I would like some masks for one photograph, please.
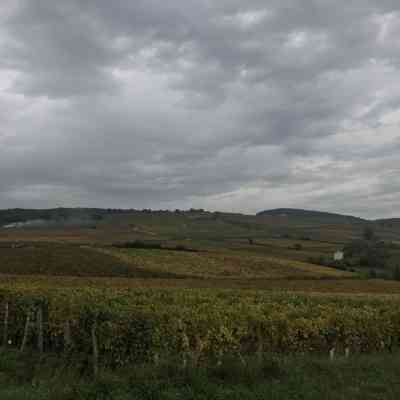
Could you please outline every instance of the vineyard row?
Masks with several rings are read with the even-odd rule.
[[[154,362],[165,356],[179,356],[184,364],[189,361],[197,363],[207,359],[220,360],[226,354],[235,354],[239,357],[254,354],[261,356],[268,352],[298,353],[313,352],[339,352],[347,353],[390,350],[400,342],[400,298],[310,296],[289,294],[278,294],[254,291],[210,290],[169,290],[165,289],[127,290],[81,288],[44,289],[11,285],[0,287],[0,295],[3,347],[17,347],[21,352],[31,347],[40,352],[63,352],[85,354],[92,357],[95,374],[99,364],[119,366],[131,363]]]

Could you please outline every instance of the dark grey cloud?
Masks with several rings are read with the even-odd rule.
[[[131,207],[199,207],[250,212],[270,207],[307,207],[352,213],[369,217],[400,215],[398,173],[400,83],[398,79],[400,66],[400,7],[397,1],[375,0],[294,2],[290,1],[180,0],[95,1],[3,0],[0,8],[0,207],[72,205]]]

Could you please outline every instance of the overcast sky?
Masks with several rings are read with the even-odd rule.
[[[400,216],[400,7],[399,0],[312,0],[308,1],[264,0],[0,0],[0,208],[18,207],[90,206],[140,208],[178,208],[201,207],[213,210],[252,212],[275,207],[296,207],[335,211],[373,218]]]

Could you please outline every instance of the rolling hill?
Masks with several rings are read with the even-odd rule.
[[[367,220],[353,216],[334,213],[311,210],[300,209],[290,208],[279,208],[275,209],[267,210],[257,213],[257,216],[263,216],[288,218],[307,219],[313,221],[317,220],[322,223],[363,223],[367,222]]]

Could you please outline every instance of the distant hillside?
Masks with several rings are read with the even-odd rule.
[[[364,219],[352,216],[333,213],[310,210],[287,208],[279,208],[277,209],[267,210],[257,213],[257,216],[272,217],[282,217],[304,219],[310,219],[317,220],[321,222],[325,221],[331,223],[341,223],[345,222],[354,223],[367,222]]]
[[[387,219],[380,219],[373,221],[378,224],[379,224],[383,227],[390,228],[396,227],[400,227],[400,218],[391,218]]]
[[[362,237],[365,226],[372,225],[377,237],[383,240],[400,242],[400,224],[393,220],[386,222],[371,221],[350,216],[317,211],[282,208],[262,212],[257,215],[251,215],[223,212],[210,212],[200,209],[178,210],[171,211],[161,210],[74,208],[56,208],[44,210],[14,209],[0,211],[0,242],[26,241],[56,241],[80,243],[112,243],[139,240],[174,241],[173,245],[184,243],[189,246],[220,247],[226,245],[233,247],[251,245],[251,250],[263,251],[263,245],[269,252],[271,243],[263,243],[268,239],[321,241],[335,244],[334,248],[329,248],[329,254],[338,245]],[[291,249],[297,242],[285,242],[282,249],[278,248],[276,255],[284,254],[290,259],[296,253]],[[307,261],[308,254],[297,251],[295,257],[301,261]]]
[[[0,210],[0,226],[13,227],[17,227],[30,226],[34,227],[57,224],[60,225],[86,225],[102,219],[108,215],[122,212],[121,210],[86,208],[65,208],[43,209],[22,209],[16,208],[14,209],[10,209]]]

